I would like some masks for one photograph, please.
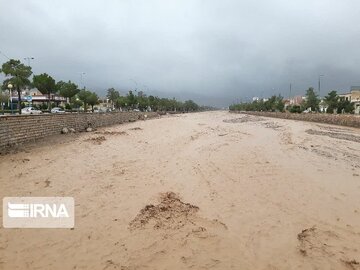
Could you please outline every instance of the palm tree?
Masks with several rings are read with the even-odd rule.
[[[13,86],[16,90],[18,94],[18,110],[20,115],[21,113],[21,91],[27,86],[31,85],[29,78],[30,77],[32,73],[31,68],[30,66],[26,66],[19,61],[21,60],[10,59],[9,61],[3,64],[1,69],[0,70],[1,73],[4,73],[7,78],[3,81],[2,89],[7,89],[9,84],[12,84]]]

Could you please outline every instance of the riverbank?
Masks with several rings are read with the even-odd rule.
[[[289,113],[287,112],[283,113],[279,112],[254,112],[248,111],[244,112],[230,111],[233,113],[239,113],[259,116],[275,118],[287,119],[303,121],[322,123],[336,125],[353,127],[360,128],[360,115],[327,114],[321,113],[300,113],[302,114],[294,113]]]

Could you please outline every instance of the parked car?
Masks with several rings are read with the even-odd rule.
[[[58,107],[55,107],[51,109],[51,113],[64,113],[66,112],[62,109]]]
[[[42,111],[40,110],[38,110],[32,107],[25,107],[27,108],[23,108],[21,111],[22,114],[42,114]]]

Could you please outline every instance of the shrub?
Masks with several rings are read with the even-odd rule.
[[[289,111],[292,113],[301,113],[302,111],[300,106],[298,105],[295,105],[291,106]]]

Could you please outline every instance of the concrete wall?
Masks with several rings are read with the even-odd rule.
[[[157,117],[158,113],[152,112],[145,113],[139,112],[114,112],[110,113],[84,113],[54,114],[32,115],[25,115],[3,116],[0,117],[0,150],[15,145],[45,137],[61,133],[62,127],[73,128],[77,131],[83,131],[88,127],[99,127],[106,126],[143,119],[145,114],[150,118]]]
[[[242,113],[253,115],[286,119],[315,122],[338,125],[353,127],[360,128],[360,116],[356,115],[344,115],[340,114],[336,115],[330,114],[306,113],[308,114],[302,113],[303,114],[291,113],[269,112],[244,112]]]

